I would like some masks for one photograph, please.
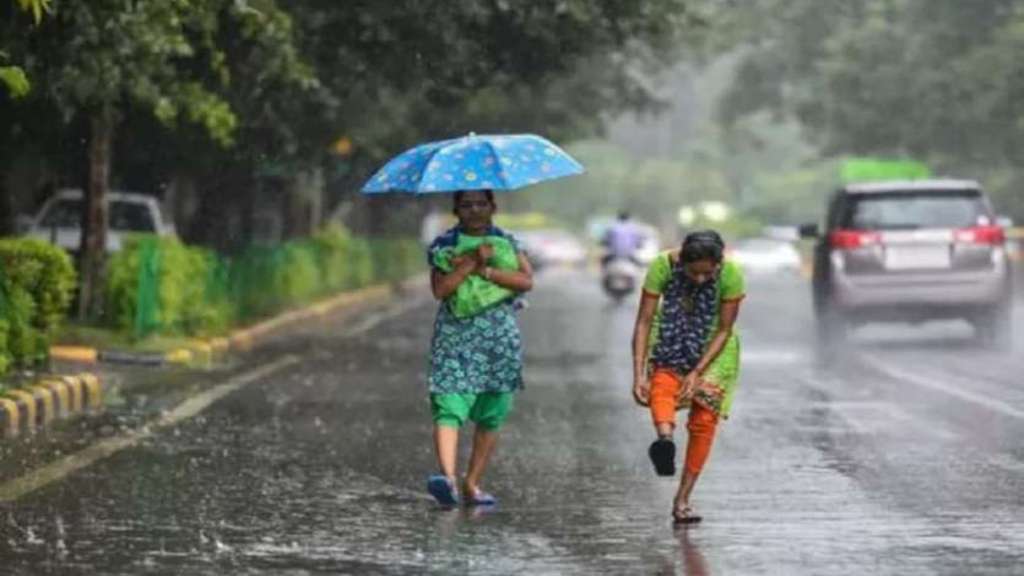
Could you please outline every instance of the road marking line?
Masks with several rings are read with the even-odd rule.
[[[346,337],[354,336],[368,331],[385,321],[396,317],[422,304],[417,298],[412,298],[399,305],[390,308],[379,313],[375,313],[368,316],[360,323],[348,330],[342,332],[341,336]]]
[[[798,364],[807,359],[806,356],[799,352],[791,350],[756,347],[747,346],[747,348],[741,351],[741,362],[745,365],[753,364],[774,365],[791,365]]]
[[[1007,403],[967,391],[960,388],[945,385],[938,381],[896,368],[872,358],[862,355],[864,361],[885,374],[896,379],[922,387],[927,388],[953,396],[1010,417],[1024,420],[1024,410],[1017,409]]]
[[[106,439],[20,477],[0,484],[0,503],[14,501],[30,493],[129,447],[133,447],[159,430],[190,418],[203,411],[216,401],[246,385],[300,362],[298,357],[289,355],[229,380],[186,400],[151,424],[116,437]]]

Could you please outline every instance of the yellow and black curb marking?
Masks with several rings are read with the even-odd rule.
[[[0,436],[8,438],[43,427],[56,419],[98,408],[102,405],[102,387],[99,378],[92,374],[85,373],[69,376],[49,376],[32,385],[8,391],[0,396]]]
[[[394,293],[389,285],[378,285],[356,291],[344,293],[306,307],[286,312],[252,326],[234,331],[226,337],[195,341],[188,346],[165,352],[146,353],[111,350],[105,351],[87,347],[67,346],[52,346],[49,353],[52,359],[88,364],[106,363],[111,364],[129,364],[151,366],[183,365],[198,366],[210,365],[213,361],[231,351],[249,351],[262,339],[285,327],[326,316],[342,309],[385,299]]]

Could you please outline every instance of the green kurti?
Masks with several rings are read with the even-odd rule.
[[[712,404],[723,419],[728,417],[738,382],[740,363],[740,339],[737,331],[734,327],[732,334],[722,350],[705,371],[703,377],[722,389],[724,394],[721,402]],[[733,261],[727,259],[722,262],[718,284],[717,305],[711,327],[709,327],[706,346],[715,335],[719,321],[722,302],[739,300],[745,296],[745,281],[741,267]],[[652,263],[648,269],[643,288],[645,292],[661,296],[671,279],[672,265],[670,258],[671,250],[660,254]],[[648,356],[657,341],[662,312],[660,301],[648,342]]]

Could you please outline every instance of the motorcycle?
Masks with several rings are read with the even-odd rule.
[[[632,258],[618,257],[609,260],[605,265],[602,272],[602,285],[605,292],[617,303],[621,302],[624,298],[635,291],[640,282],[641,268]]]

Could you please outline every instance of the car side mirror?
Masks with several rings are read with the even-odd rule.
[[[818,225],[814,223],[809,223],[807,224],[803,224],[799,226],[798,230],[800,238],[806,238],[815,239],[820,237],[820,233]]]

